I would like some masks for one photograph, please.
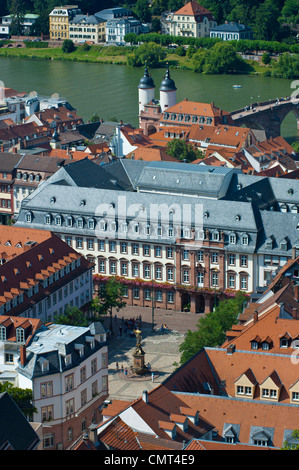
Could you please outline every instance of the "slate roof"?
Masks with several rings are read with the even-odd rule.
[[[104,20],[99,17],[95,15],[89,15],[77,14],[79,15],[75,15],[72,20],[69,21],[70,24],[78,24],[82,22],[83,22],[86,24],[99,24],[106,20]]]
[[[215,167],[200,165],[193,165],[177,162],[150,162],[145,168],[140,177],[137,186],[141,189],[145,189],[152,188],[158,191],[172,191],[176,193],[183,193],[196,194],[200,196],[217,198],[224,197],[226,190],[226,182],[230,180],[234,170],[223,167]]]
[[[0,450],[4,450],[8,445],[11,450],[34,450],[41,441],[31,425],[20,410],[18,406],[7,392],[0,393]]]
[[[243,24],[231,22],[227,22],[229,23],[226,23],[216,26],[210,28],[210,31],[223,32],[230,33],[228,32],[234,33],[248,31],[249,31],[252,29],[248,26]]]
[[[35,335],[32,342],[27,346],[26,355],[27,358],[25,366],[19,365],[16,370],[26,377],[31,379],[47,375],[51,375],[57,373],[68,370],[85,361],[89,356],[94,354],[98,350],[102,348],[104,343],[95,342],[95,346],[91,347],[90,343],[86,338],[91,335],[89,327],[80,327],[68,325],[50,324],[40,329]],[[40,359],[46,359],[49,363],[49,370],[46,372],[42,370]],[[69,366],[61,357],[72,353],[72,362]],[[77,344],[84,345],[84,354],[81,356],[76,346]]]

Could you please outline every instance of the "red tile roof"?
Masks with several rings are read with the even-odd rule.
[[[199,17],[201,18],[205,16],[209,19],[211,20],[212,18],[212,13],[208,10],[202,6],[197,3],[197,2],[193,0],[192,2],[187,3],[181,8],[177,11],[176,10],[175,15],[186,15],[193,16],[197,18]]]

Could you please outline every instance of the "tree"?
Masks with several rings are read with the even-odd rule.
[[[63,41],[62,49],[63,53],[70,53],[75,51],[75,46],[72,40],[68,39],[67,39]]]
[[[54,318],[54,322],[58,324],[67,325],[80,326],[84,326],[84,327],[89,325],[89,323],[83,312],[78,308],[76,307],[67,306],[64,313],[55,317]]]
[[[160,61],[164,60],[166,56],[166,52],[162,46],[153,42],[143,44],[139,47],[135,49],[132,53],[127,55],[127,61],[128,65],[135,66],[143,66],[146,62],[148,66],[153,68],[159,65]]]
[[[255,32],[258,39],[267,40],[278,40],[280,26],[278,20],[280,13],[278,5],[278,0],[265,0],[259,7],[256,11],[256,17],[254,25]]]
[[[283,78],[292,79],[299,77],[299,54],[294,54],[284,53],[279,56],[278,61],[273,61],[273,65],[272,76],[278,76]]]
[[[33,413],[37,411],[32,404],[32,399],[33,397],[31,389],[24,389],[13,386],[13,384],[8,382],[0,383],[0,393],[7,392],[12,398],[18,406],[22,412],[27,418],[31,418]]]
[[[183,364],[204,347],[216,347],[222,345],[225,339],[225,333],[236,323],[238,314],[242,311],[244,303],[248,297],[242,292],[238,292],[234,298],[228,300],[220,301],[214,310],[200,319],[197,325],[198,329],[194,332],[188,331],[184,341],[180,346],[181,358],[181,363]]]
[[[18,35],[18,36],[22,34],[25,14],[26,12],[26,4],[24,0],[9,0],[8,3],[8,8],[10,13],[12,17],[12,21],[10,29],[10,34],[14,35],[14,34]]]
[[[136,15],[142,23],[146,23],[151,21],[151,12],[149,6],[148,0],[137,0],[137,2],[135,6],[134,11]]]
[[[198,149],[192,146],[192,144],[188,144],[185,140],[179,139],[173,139],[167,143],[166,150],[168,154],[177,159],[188,163],[195,160],[199,158],[203,158],[203,153]]]
[[[126,302],[123,299],[124,291],[124,287],[118,279],[114,277],[110,277],[108,280],[99,292],[98,297],[99,297],[98,308],[98,313],[101,315],[110,315],[110,328],[111,334],[113,334],[112,321],[112,316],[114,307],[118,311],[126,306]]]
[[[236,69],[238,61],[235,45],[227,42],[218,42],[209,49],[207,50],[200,50],[193,55],[191,61],[192,69],[196,72],[208,74],[212,74],[227,73]]]
[[[100,118],[98,114],[94,113],[90,120],[90,122],[96,122],[100,121]]]

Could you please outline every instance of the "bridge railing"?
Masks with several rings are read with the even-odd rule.
[[[246,110],[250,110],[252,108],[259,106],[265,106],[277,103],[277,99],[272,99],[274,100],[270,100],[262,102],[258,102],[250,103],[251,104],[246,106]],[[230,113],[232,117],[232,115],[243,113],[245,112],[245,107],[242,107],[241,109],[235,110]],[[279,105],[285,104],[285,103],[290,101],[291,99],[290,97],[286,97],[286,98],[282,100],[282,98],[279,99]]]

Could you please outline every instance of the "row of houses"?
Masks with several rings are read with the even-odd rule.
[[[76,43],[101,43],[105,42],[109,44],[124,45],[124,36],[129,33],[136,33],[149,32],[149,25],[144,24],[132,15],[132,11],[126,8],[120,7],[111,8],[99,11],[93,15],[82,13],[78,6],[64,6],[60,7],[55,7],[49,15],[49,29],[51,41],[59,41],[69,39]]]
[[[134,17],[131,10],[123,7],[115,7],[102,10],[92,15],[83,13],[77,5],[56,6],[49,15],[49,32],[51,41],[62,41],[69,38],[76,43],[82,43],[87,42],[92,44],[103,43],[122,45],[125,43],[124,36],[129,33],[146,33],[150,31],[150,24],[145,24]],[[254,34],[249,26],[232,22],[225,22],[222,26],[217,24],[211,12],[193,0],[176,11],[164,11],[161,16],[161,33],[167,35],[200,38],[205,37],[214,37],[229,40],[252,39]],[[5,15],[0,26],[0,37],[9,37],[11,25],[13,20],[12,15]],[[24,18],[23,29],[23,34],[30,34],[39,15],[26,14]]]

